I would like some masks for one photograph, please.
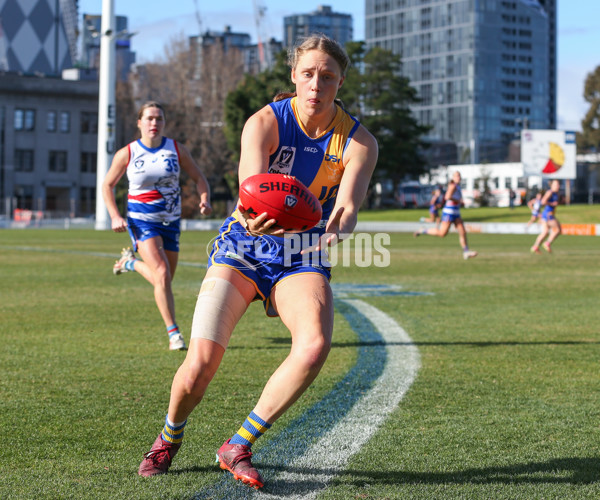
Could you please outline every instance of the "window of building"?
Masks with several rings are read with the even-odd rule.
[[[34,150],[26,149],[15,149],[14,162],[15,171],[24,172],[29,172],[33,171],[34,163]]]
[[[421,80],[429,80],[431,77],[431,59],[422,59],[421,64]]]
[[[49,172],[66,172],[67,168],[67,151],[49,151]]]
[[[65,111],[61,111],[63,112],[60,112],[59,125],[60,132],[65,133],[71,132],[70,131],[70,112]]]
[[[48,111],[47,116],[47,129],[45,129],[49,132],[56,132],[57,128],[57,112],[55,111]]]
[[[420,92],[421,104],[424,106],[431,105],[432,103],[432,85],[430,84],[420,85]]]
[[[23,130],[30,131],[34,130],[35,126],[35,110],[31,109],[15,109],[14,120],[14,126],[15,130]]]
[[[97,154],[94,152],[81,152],[81,162],[80,169],[82,173],[96,173],[97,159]]]
[[[28,210],[33,210],[33,186],[29,185],[15,185],[14,187],[13,196],[16,200],[16,208]]]
[[[80,187],[80,194],[79,207],[80,211],[83,215],[94,214],[95,210],[96,194],[96,189],[93,187]]]
[[[85,111],[81,113],[81,133],[86,134],[96,134],[98,131],[98,114],[94,112],[87,112]]]

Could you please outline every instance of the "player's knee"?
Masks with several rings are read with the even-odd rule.
[[[180,379],[180,389],[187,395],[191,395],[201,399],[207,387],[214,376],[214,370],[211,370],[210,367],[202,363],[192,362],[186,364],[186,368]]]
[[[171,281],[171,276],[169,268],[167,264],[162,261],[159,265],[152,270],[153,282],[155,286],[160,285],[164,286]]]
[[[327,340],[324,336],[317,336],[299,346],[294,347],[296,354],[301,360],[301,361],[309,371],[318,370],[322,367],[326,360],[330,351],[331,346],[331,342]]]

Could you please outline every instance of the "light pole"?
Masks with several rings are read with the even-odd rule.
[[[110,230],[110,218],[102,194],[102,184],[111,164],[115,149],[115,131],[116,107],[115,103],[116,69],[115,60],[116,58],[114,0],[102,0],[102,5],[100,53],[98,127],[96,199],[96,213],[95,230]]]

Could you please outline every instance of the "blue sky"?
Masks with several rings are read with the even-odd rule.
[[[255,2],[267,8],[263,17],[262,34],[279,40],[283,38],[282,28],[283,16],[316,10],[318,5],[330,5],[334,11],[352,14],[354,21],[354,40],[364,39],[364,0],[332,0],[295,2],[283,2],[279,0],[227,0],[211,3],[200,0],[172,0],[168,2],[156,0],[114,0],[116,14],[128,17],[130,31],[138,33],[132,38],[132,48],[137,54],[138,62],[142,63],[161,56],[163,47],[174,37],[196,35],[201,29],[221,30],[228,24],[234,31],[250,33],[254,40],[257,34],[254,13]],[[580,122],[589,107],[582,97],[586,75],[600,65],[600,0],[557,0],[558,6],[558,129],[580,130]],[[79,0],[79,14],[101,14],[102,0]]]

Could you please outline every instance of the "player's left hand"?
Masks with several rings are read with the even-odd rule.
[[[249,211],[244,211],[238,210],[243,219],[243,225],[248,233],[253,236],[257,236],[263,234],[277,236],[282,236],[285,232],[282,227],[277,226],[277,222],[275,218],[268,219],[268,213],[264,212],[256,217],[251,219]]]
[[[200,213],[203,215],[210,215],[212,212],[212,207],[210,203],[211,202],[200,202],[199,206],[200,210]]]

